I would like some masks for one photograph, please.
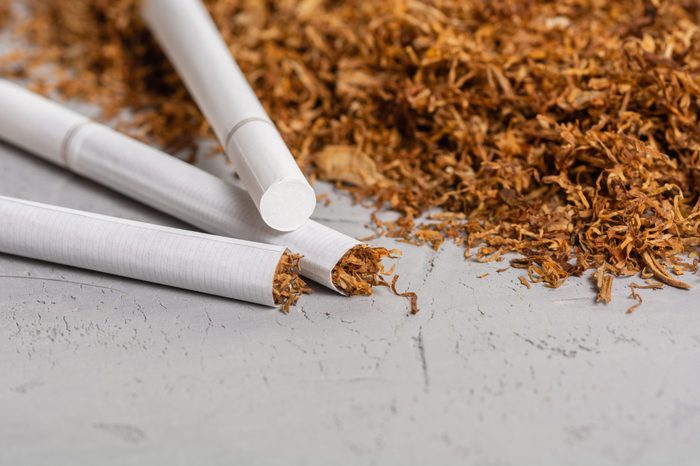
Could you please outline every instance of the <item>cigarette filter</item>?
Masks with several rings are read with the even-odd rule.
[[[0,236],[0,252],[82,268],[269,306],[282,306],[286,309],[298,299],[304,287],[296,275],[294,257],[282,247],[255,243],[117,218],[0,196],[0,216],[4,224]]]
[[[263,219],[268,226],[281,231],[292,231],[302,226],[312,214],[316,203],[315,195],[275,126],[263,108],[228,49],[208,12],[200,0],[143,0],[142,7],[143,18],[182,78],[190,92],[212,126],[219,140],[234,163],[234,167]]]
[[[254,205],[244,191],[206,172],[97,123],[8,81],[0,80],[0,137],[43,158],[211,233],[284,246],[303,255],[301,262],[302,274],[342,294],[370,294],[372,284],[379,283],[381,248],[371,248],[346,235],[311,220],[293,232],[280,232],[269,227],[261,219]]]

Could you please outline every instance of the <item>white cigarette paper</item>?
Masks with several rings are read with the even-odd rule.
[[[267,226],[261,219],[254,205],[244,191],[204,171],[97,123],[8,81],[0,81],[0,137],[36,155],[173,216],[210,233],[283,246],[301,255],[301,274],[342,294],[333,282],[332,271],[346,253],[360,244],[357,240],[311,220],[297,230],[290,232],[279,232]]]
[[[300,227],[312,215],[316,202],[315,195],[278,131],[260,103],[228,49],[211,17],[200,0],[142,0],[142,16],[213,128],[219,140],[234,163],[234,167],[266,224],[279,231],[291,231]]]
[[[3,226],[0,235],[0,252],[92,270],[214,295],[274,306],[273,285],[277,268],[286,249],[282,247],[265,245],[149,224],[0,196],[0,216]]]

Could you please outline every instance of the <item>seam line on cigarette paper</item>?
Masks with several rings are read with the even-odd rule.
[[[66,167],[71,168],[71,164],[69,154],[73,140],[81,129],[89,125],[95,123],[90,120],[87,120],[76,124],[68,130],[62,142],[61,147],[61,158]]]
[[[235,239],[204,233],[193,232],[132,220],[100,214],[88,212],[82,212],[57,206],[41,204],[29,201],[2,196],[0,196],[0,200],[7,201],[40,209],[55,211],[79,217],[102,221],[108,223],[117,223],[129,226],[167,233],[185,237],[202,238],[226,244],[234,244],[256,250],[277,251],[281,249],[284,253],[287,249],[282,246],[261,244],[253,244],[249,241]]]
[[[251,117],[242,120],[235,125],[231,129],[228,133],[225,139],[224,144],[224,148],[226,151],[231,140],[236,132],[242,127],[249,123],[257,121],[259,122],[263,122],[268,124],[274,128],[274,126],[271,121],[260,117]]]

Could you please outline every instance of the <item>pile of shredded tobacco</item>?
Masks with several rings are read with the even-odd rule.
[[[282,256],[276,270],[273,285],[273,293],[274,303],[282,309],[285,313],[289,313],[290,308],[295,305],[302,295],[311,293],[311,290],[300,276],[300,264],[301,256],[287,251]]]
[[[305,171],[313,178],[333,181],[358,198],[401,214],[396,222],[374,221],[380,233],[438,247],[447,239],[464,246],[466,255],[481,261],[501,260],[507,252],[520,254],[511,264],[523,270],[522,282],[558,287],[569,277],[594,269],[600,300],[609,302],[613,277],[640,274],[651,288],[661,284],[686,288],[679,276],[697,271],[700,240],[700,0],[490,0],[209,0],[205,1],[233,53]],[[26,0],[30,15],[16,26],[17,35],[35,46],[34,52],[3,66],[2,75],[27,79],[35,89],[99,103],[104,117],[132,135],[174,152],[195,151],[200,138],[214,138],[183,85],[139,19],[136,0]],[[61,71],[58,78],[47,82],[38,71],[48,62]],[[120,119],[124,109],[131,109],[133,117]]]
[[[0,29],[9,21],[11,13],[9,0],[0,0]]]

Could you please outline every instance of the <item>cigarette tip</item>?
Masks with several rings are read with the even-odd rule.
[[[316,196],[312,187],[306,181],[294,179],[286,179],[273,184],[263,195],[260,202],[260,213],[265,223],[270,227],[278,231],[287,232],[296,230],[305,224],[313,213],[316,205]]]

